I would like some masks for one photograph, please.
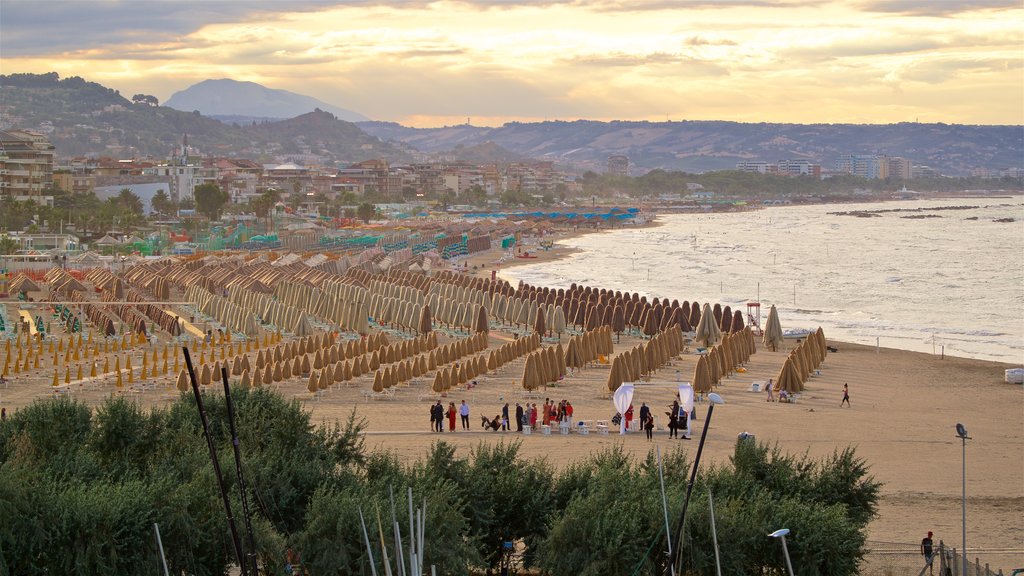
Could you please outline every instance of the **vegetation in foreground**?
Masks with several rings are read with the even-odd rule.
[[[265,574],[281,574],[288,546],[300,554],[309,574],[370,574],[359,521],[360,508],[374,531],[377,513],[390,516],[390,491],[394,489],[398,524],[408,526],[404,495],[411,486],[419,505],[427,499],[426,563],[436,565],[439,574],[466,574],[470,568],[497,566],[503,541],[518,541],[524,565],[555,575],[660,574],[664,547],[664,523],[655,455],[637,462],[615,447],[558,471],[546,461],[521,458],[518,442],[480,445],[464,455],[438,441],[421,461],[409,463],[388,452],[365,452],[360,434],[362,424],[353,414],[344,425],[314,425],[299,405],[265,389],[236,389],[233,394],[259,559]],[[111,399],[96,411],[67,398],[38,401],[0,424],[0,573],[135,574],[159,572],[160,563],[152,525],[159,522],[170,571],[177,574],[222,575],[234,561],[224,513],[193,398],[185,396],[169,407],[145,412],[125,399]],[[822,460],[784,455],[776,448],[740,440],[729,465],[705,468],[695,483],[682,553],[690,574],[715,574],[707,492],[713,492],[723,574],[782,574],[785,568],[780,546],[765,534],[782,526],[790,529],[789,550],[799,575],[855,575],[864,547],[866,525],[875,512],[879,486],[850,448]],[[223,396],[207,395],[205,402],[240,532],[244,528]],[[689,454],[675,450],[663,459],[670,517],[674,531],[688,480]]]

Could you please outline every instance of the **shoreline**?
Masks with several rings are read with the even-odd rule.
[[[519,281],[515,273],[502,274],[512,269],[527,265],[536,265],[568,260],[572,255],[583,253],[585,249],[565,246],[563,242],[591,234],[598,234],[618,230],[629,229],[629,226],[610,229],[586,230],[557,232],[540,238],[529,238],[529,243],[524,244],[524,249],[537,257],[532,259],[506,258],[502,249],[493,249],[471,256],[467,261],[471,269],[469,273],[475,276],[489,278],[496,265],[496,277],[510,282],[515,287]],[[1015,362],[990,358],[980,358],[973,356],[957,354],[957,350],[952,349],[947,352],[934,351],[934,356],[939,357],[943,355],[947,357],[980,360],[1007,364],[1012,368],[1024,368],[1024,362]],[[634,227],[638,229],[657,228],[667,225],[662,218],[666,213],[656,213],[647,223]],[[540,240],[553,240],[554,246],[549,250],[536,250]],[[903,350],[928,354],[925,350],[881,345],[881,349]],[[874,344],[838,339],[839,342],[866,346],[874,348]],[[661,295],[657,297],[665,297],[674,298],[670,295]],[[824,205],[831,205],[835,203],[820,203]]]

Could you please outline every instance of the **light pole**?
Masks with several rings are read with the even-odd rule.
[[[682,539],[685,526],[685,520],[689,502],[707,433],[715,405],[724,404],[724,400],[716,393],[711,393],[708,395],[709,403],[709,407],[707,416],[704,422],[702,433],[688,483],[680,518],[679,522],[677,546],[673,548],[669,545],[671,549],[670,556],[670,566],[675,567],[680,557],[679,555],[682,547]],[[681,574],[681,569],[675,572]],[[670,533],[667,538],[672,538]],[[689,413],[685,416],[689,419]]]
[[[955,425],[957,436],[962,442],[962,574],[967,575],[968,560],[966,553],[967,548],[966,543],[966,440],[971,439],[967,434],[967,430],[960,422]]]
[[[785,538],[791,531],[787,528],[783,528],[768,534],[769,537],[778,538],[781,540],[783,550],[789,575],[794,576],[794,574],[790,558],[788,553],[788,549]]]

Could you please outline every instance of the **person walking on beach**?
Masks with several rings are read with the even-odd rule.
[[[843,397],[841,402],[840,407],[842,407],[844,402],[848,407],[852,407],[850,403],[848,388],[848,384],[844,383],[843,392]]]
[[[926,565],[929,569],[929,573],[932,574],[933,548],[933,542],[932,538],[933,534],[930,530],[926,537],[922,539],[920,549],[921,547],[921,553],[925,560]]]
[[[529,424],[532,429],[537,430],[537,419],[538,417],[537,412],[537,408],[536,403],[533,403],[530,408],[529,420]]]
[[[630,404],[625,414],[625,426],[627,431],[629,431],[631,426],[631,422],[633,418],[634,412],[632,404]]]
[[[502,412],[502,418],[501,422],[502,426],[502,431],[508,431],[510,427],[509,424],[509,405],[507,402],[503,405]]]
[[[767,397],[766,402],[775,402],[773,387],[773,379],[769,378],[767,386],[766,385],[767,391]]]
[[[447,412],[448,422],[448,428],[450,432],[454,432],[456,425],[456,410],[454,402],[450,402]]]
[[[516,420],[517,432],[522,432],[524,423],[524,412],[523,408],[521,404],[517,402],[515,414],[516,414]]]
[[[668,428],[669,427],[670,438],[674,438],[677,437],[679,425],[678,417],[679,411],[679,405],[678,401],[674,401],[670,406],[670,410],[668,414],[669,418]]]
[[[641,419],[642,425],[644,430],[645,430],[648,441],[653,441],[654,417],[648,412],[645,418],[643,416]]]
[[[462,429],[465,430],[469,430],[469,407],[465,400],[462,400],[459,410],[459,413],[461,417]]]

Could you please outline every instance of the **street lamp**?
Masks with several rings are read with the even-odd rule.
[[[962,570],[962,574],[967,574],[967,567],[968,561],[966,552],[967,548],[966,543],[966,440],[971,439],[967,434],[967,430],[960,422],[955,425],[957,437],[962,440]]]
[[[694,463],[687,486],[687,489],[679,522],[677,546],[671,549],[670,556],[670,567],[675,567],[679,558],[679,553],[682,547],[682,540],[685,524],[685,520],[689,502],[707,433],[715,405],[724,404],[722,397],[716,393],[711,393],[708,395],[709,405],[708,413],[705,420]],[[671,534],[668,534],[668,542],[670,542]],[[681,573],[680,570],[675,573]]]
[[[783,550],[789,575],[794,576],[794,574],[785,538],[791,531],[787,528],[783,528],[768,534],[769,537],[778,538],[781,540]]]

